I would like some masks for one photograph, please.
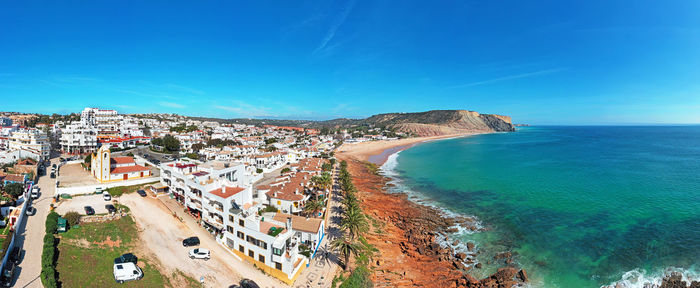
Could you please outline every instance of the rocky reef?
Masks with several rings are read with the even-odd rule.
[[[473,243],[465,243],[467,252],[457,252],[451,247],[458,245],[459,241],[447,242],[447,235],[459,229],[479,230],[476,220],[468,217],[455,218],[443,216],[441,212],[434,208],[418,204],[408,200],[406,194],[391,194],[384,191],[387,179],[377,174],[364,163],[351,158],[344,158],[341,154],[339,159],[348,161],[350,173],[357,188],[362,208],[371,219],[373,229],[367,236],[368,241],[379,250],[380,255],[372,263],[372,279],[376,287],[513,287],[528,281],[527,272],[515,265],[511,253],[507,252],[497,255],[493,261],[499,261],[503,267],[492,275],[483,279],[476,279],[467,272],[481,268],[481,263],[476,262],[477,249]]]

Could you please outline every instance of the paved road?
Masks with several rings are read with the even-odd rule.
[[[337,270],[340,269],[338,256],[330,249],[330,242],[340,236],[339,221],[342,214],[341,194],[338,183],[337,174],[337,169],[334,167],[332,177],[333,183],[329,199],[327,202],[327,210],[325,220],[325,228],[326,234],[321,245],[318,249],[315,257],[310,262],[310,266],[305,270],[302,273],[295,283],[295,287],[299,288],[310,287],[330,287]]]
[[[41,192],[40,198],[33,200],[32,204],[37,210],[37,214],[24,218],[27,220],[18,227],[15,245],[22,247],[22,257],[15,274],[17,278],[14,287],[43,287],[39,278],[41,270],[41,256],[45,231],[45,221],[49,211],[49,206],[52,201],[55,189],[55,180],[46,175],[40,177],[38,182]],[[58,159],[53,159],[52,163],[59,163]]]

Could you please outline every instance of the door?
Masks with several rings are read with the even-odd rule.
[[[143,177],[144,176],[144,172],[140,172],[140,177]]]
[[[128,174],[123,174],[123,180],[127,180],[128,178]]]

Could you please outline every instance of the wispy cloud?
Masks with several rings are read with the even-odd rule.
[[[266,107],[253,105],[240,101],[235,101],[230,105],[217,105],[212,106],[216,109],[223,110],[234,113],[238,116],[245,117],[254,117],[265,116],[269,114],[270,109]]]
[[[168,83],[163,85],[166,88],[177,90],[178,90],[189,93],[199,95],[204,95],[205,93],[204,91],[177,84]]]
[[[557,73],[562,72],[568,70],[568,68],[555,68],[553,69],[549,69],[525,73],[510,75],[491,79],[480,81],[465,83],[447,87],[447,89],[461,88],[492,84],[494,83],[511,80],[526,78],[544,75]]]
[[[346,4],[340,14],[331,25],[325,36],[322,40],[320,44],[313,52],[314,55],[320,52],[325,49],[328,45],[335,37],[337,31],[344,23],[354,7],[356,0],[349,0]],[[335,45],[331,47],[336,47]]]
[[[185,108],[185,106],[177,103],[169,102],[158,102],[159,105],[165,107],[181,109],[181,108]]]

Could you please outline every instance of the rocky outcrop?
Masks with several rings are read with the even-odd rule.
[[[478,226],[475,219],[468,217],[453,218],[444,216],[434,208],[417,204],[408,200],[406,194],[388,194],[384,190],[387,179],[373,173],[362,163],[352,158],[345,158],[344,154],[338,154],[339,160],[347,160],[350,172],[353,176],[353,181],[358,190],[358,197],[365,213],[382,224],[381,232],[375,232],[376,228],[366,235],[368,241],[380,251],[376,258],[382,261],[374,261],[372,279],[376,287],[512,287],[527,281],[527,274],[510,263],[491,276],[480,280],[470,276],[468,272],[482,266],[474,259],[474,250],[478,250],[471,242],[467,242],[468,253],[455,251],[450,245],[442,245],[438,243],[448,243],[446,236],[458,226],[464,229],[476,230]],[[508,252],[499,261],[510,261],[512,255]]]
[[[696,281],[692,281],[690,284],[683,280],[682,275],[683,274],[677,273],[670,273],[672,274],[666,276],[662,281],[660,288],[700,288],[700,282]]]

